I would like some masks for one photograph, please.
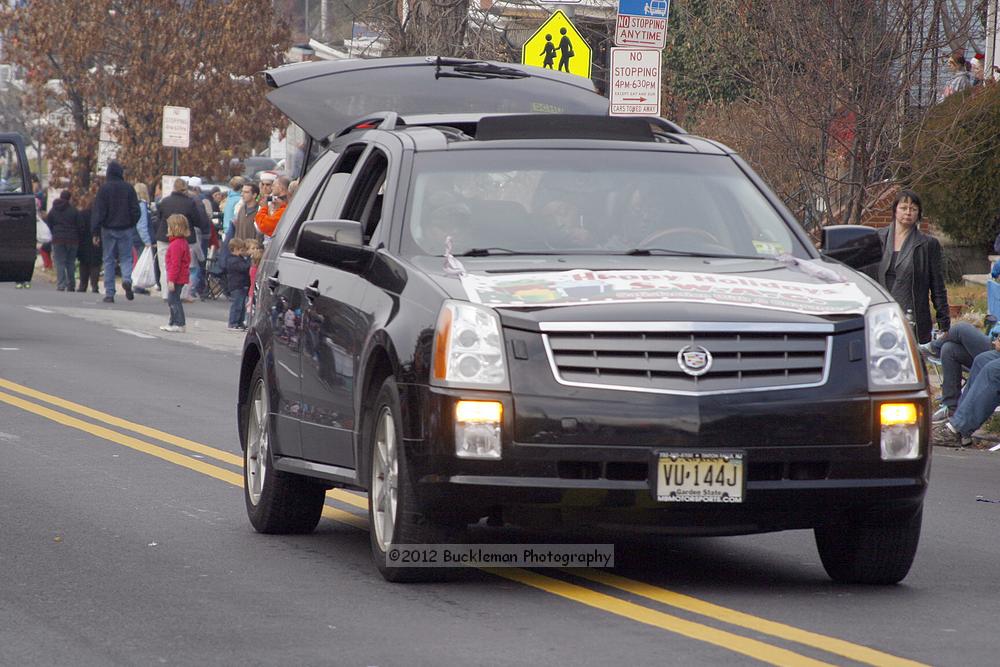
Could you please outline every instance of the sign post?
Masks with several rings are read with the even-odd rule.
[[[610,116],[658,115],[660,111],[661,53],[658,49],[611,48],[610,89]]]
[[[117,133],[119,118],[119,114],[109,107],[102,107],[99,134],[99,141],[97,163],[97,173],[102,174],[106,172],[109,162],[117,157],[120,146],[117,140]]]
[[[660,49],[664,48],[666,35],[669,10],[669,0],[619,0],[618,15],[616,24],[615,41],[616,46],[623,47],[631,46]]]
[[[162,124],[162,146],[173,148],[173,173],[176,174],[178,170],[177,166],[178,148],[188,148],[190,144],[190,108],[184,107],[164,106]]]
[[[522,63],[591,78],[592,57],[591,48],[583,37],[563,11],[557,10],[527,39],[522,48]]]

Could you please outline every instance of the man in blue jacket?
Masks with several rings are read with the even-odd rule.
[[[137,195],[133,187],[124,181],[124,168],[116,160],[108,164],[106,181],[99,189],[93,205],[91,217],[91,229],[95,245],[99,243],[103,246],[103,254],[105,297],[104,302],[113,304],[115,292],[115,264],[120,265],[123,289],[128,300],[133,300],[131,274],[133,265],[132,252],[136,225],[140,219],[141,213]]]

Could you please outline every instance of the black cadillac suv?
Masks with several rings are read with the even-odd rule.
[[[930,463],[928,389],[912,331],[898,307],[877,284],[856,270],[879,254],[871,229],[827,228],[823,254],[816,251],[793,217],[744,162],[721,144],[689,135],[663,119],[606,117],[607,102],[577,81],[510,65],[407,59],[386,79],[420,92],[411,108],[402,94],[381,111],[339,96],[337,77],[358,75],[349,64],[276,70],[271,79],[286,113],[315,120],[308,106],[292,109],[281,81],[358,113],[312,127],[308,169],[264,256],[243,354],[238,400],[247,510],[259,532],[309,532],[318,524],[327,487],[368,490],[373,561],[390,581],[426,577],[430,570],[386,566],[389,545],[456,541],[463,527],[486,516],[509,522],[712,536],[813,528],[823,564],[834,580],[893,584],[907,575],[917,546]],[[365,69],[370,89],[398,93]]]

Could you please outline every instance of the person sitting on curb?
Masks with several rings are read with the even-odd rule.
[[[957,322],[948,331],[940,334],[937,339],[919,346],[922,352],[932,357],[939,357],[942,369],[940,408],[933,413],[932,420],[935,424],[943,423],[954,413],[958,406],[961,393],[963,368],[970,368],[977,356],[992,349],[990,337],[968,322]]]
[[[993,349],[977,355],[972,364],[967,382],[956,411],[945,423],[946,428],[954,438],[956,447],[965,447],[972,443],[972,434],[986,422],[1000,404],[1000,338],[993,339]]]

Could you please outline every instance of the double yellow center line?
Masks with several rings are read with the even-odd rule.
[[[644,599],[694,615],[821,651],[853,661],[876,666],[920,667],[919,663],[864,646],[775,622],[601,570],[587,569],[565,570],[568,575],[595,585],[591,587],[527,570],[497,568],[484,571],[592,608],[726,649],[772,665],[827,665],[832,664],[773,644],[677,616],[597,589],[603,588],[627,594],[634,599]],[[239,487],[243,485],[242,474],[120,432],[128,431],[231,466],[242,467],[242,457],[200,443],[140,424],[0,378],[0,402]],[[369,525],[365,517],[327,505],[322,513],[324,517],[365,530]],[[362,497],[339,489],[328,491],[328,499],[367,511],[367,502]],[[97,422],[85,421],[69,412]]]

